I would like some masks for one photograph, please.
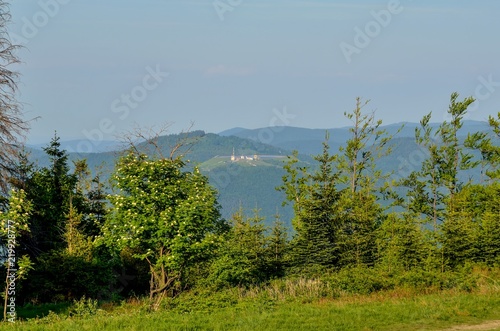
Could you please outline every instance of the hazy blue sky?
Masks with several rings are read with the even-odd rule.
[[[16,0],[11,4],[12,20],[12,38],[26,46],[19,54],[24,64],[18,67],[21,74],[20,97],[28,117],[42,117],[32,127],[30,138],[31,143],[48,141],[55,130],[65,139],[91,137],[109,139],[137,124],[142,127],[173,121],[171,132],[177,132],[194,120],[195,128],[214,133],[233,127],[255,128],[282,124],[313,128],[329,128],[349,125],[342,115],[353,108],[356,95],[371,100],[369,106],[386,124],[403,121],[417,121],[426,113],[433,110],[435,121],[442,121],[452,92],[457,90],[463,97],[473,95],[480,99],[469,119],[483,120],[500,110],[500,0],[401,1],[267,0],[92,0]]]

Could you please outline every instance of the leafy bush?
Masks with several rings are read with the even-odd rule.
[[[54,302],[67,301],[84,296],[95,298],[105,298],[110,297],[110,290],[116,278],[113,272],[113,261],[102,261],[97,259],[89,261],[83,258],[70,255],[63,251],[58,252],[54,251],[40,255],[35,262],[35,267],[30,278],[30,282],[25,283],[26,289],[25,293],[29,293],[25,299],[27,300],[39,300],[42,302]]]
[[[73,317],[77,317],[82,318],[95,315],[102,312],[98,307],[98,300],[93,300],[90,298],[86,299],[84,295],[80,300],[73,300],[73,306],[70,308],[69,315]]]
[[[478,287],[479,275],[473,272],[473,268],[471,265],[467,265],[457,271],[452,271],[442,272],[438,270],[431,271],[420,269],[415,269],[404,273],[400,275],[397,278],[396,284],[401,287],[414,289],[420,291],[428,291],[433,289],[437,290],[450,289],[457,289],[457,290],[470,292]]]
[[[386,274],[384,275],[376,269],[364,267],[354,267],[352,268],[346,268],[326,278],[326,279],[333,288],[344,292],[356,294],[369,294],[373,292],[395,288],[391,277]]]
[[[236,288],[218,291],[202,290],[201,291],[193,289],[192,291],[186,292],[179,296],[174,298],[165,298],[162,303],[162,308],[179,313],[189,313],[195,311],[200,311],[209,312],[214,310],[231,306],[237,304],[239,299]]]
[[[57,314],[53,311],[49,311],[49,313],[45,316],[41,318],[37,318],[35,321],[36,324],[55,324],[61,322],[64,318]]]

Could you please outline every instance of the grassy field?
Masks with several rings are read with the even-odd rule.
[[[63,305],[51,307],[59,311],[59,315],[52,313],[45,317],[22,322],[0,324],[0,330],[162,330],[352,330],[435,330],[448,329],[454,326],[479,324],[485,321],[500,320],[500,290],[479,291],[475,293],[461,293],[450,291],[424,295],[418,295],[399,290],[391,292],[382,292],[366,296],[349,296],[333,299],[326,298],[310,300],[306,298],[289,300],[270,300],[260,296],[252,298],[248,297],[234,302],[232,296],[220,297],[214,302],[199,303],[204,299],[198,300],[195,304],[196,309],[190,309],[189,301],[197,298],[186,298],[182,304],[174,306],[165,305],[155,312],[149,312],[145,303],[139,301],[120,304],[105,304],[95,315],[67,317],[68,307]],[[33,308],[20,310],[20,316],[33,317]],[[494,329],[500,330],[500,324],[492,324]],[[492,328],[478,328],[478,330],[491,330]]]

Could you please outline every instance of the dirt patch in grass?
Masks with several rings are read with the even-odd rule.
[[[500,329],[500,320],[495,320],[493,321],[488,321],[480,324],[474,325],[460,325],[452,327],[453,328],[446,329],[443,331],[487,331],[496,330]]]

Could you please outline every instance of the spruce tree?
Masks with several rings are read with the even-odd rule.
[[[279,214],[276,214],[274,222],[270,234],[267,239],[267,258],[268,278],[276,278],[284,276],[286,268],[288,265],[287,261],[288,247],[288,233],[287,229],[284,224],[281,220]]]
[[[336,187],[337,183],[338,175],[333,168],[333,163],[336,157],[329,154],[328,133],[323,146],[323,153],[314,158],[319,164],[318,170],[309,177],[310,184],[307,187],[302,195],[306,197],[302,199],[300,211],[296,217],[300,223],[296,228],[296,235],[291,243],[291,255],[293,263],[296,267],[306,267],[312,265],[316,265],[328,267],[334,267],[338,264],[339,258],[338,238],[339,226],[337,204],[340,194]]]
[[[362,102],[361,98],[357,98],[355,108],[352,113],[345,113],[345,116],[354,123],[350,130],[351,135],[344,146],[339,149],[340,155],[337,159],[337,168],[340,172],[339,183],[344,187],[338,203],[339,219],[341,226],[339,241],[341,256],[341,265],[345,266],[360,265],[374,266],[376,257],[376,230],[383,218],[383,210],[378,201],[380,197],[378,186],[384,187],[383,183],[389,176],[376,168],[376,161],[391,152],[390,142],[392,138],[385,130],[379,129],[383,121],[375,119],[374,113],[365,113],[363,109],[369,101]]]

